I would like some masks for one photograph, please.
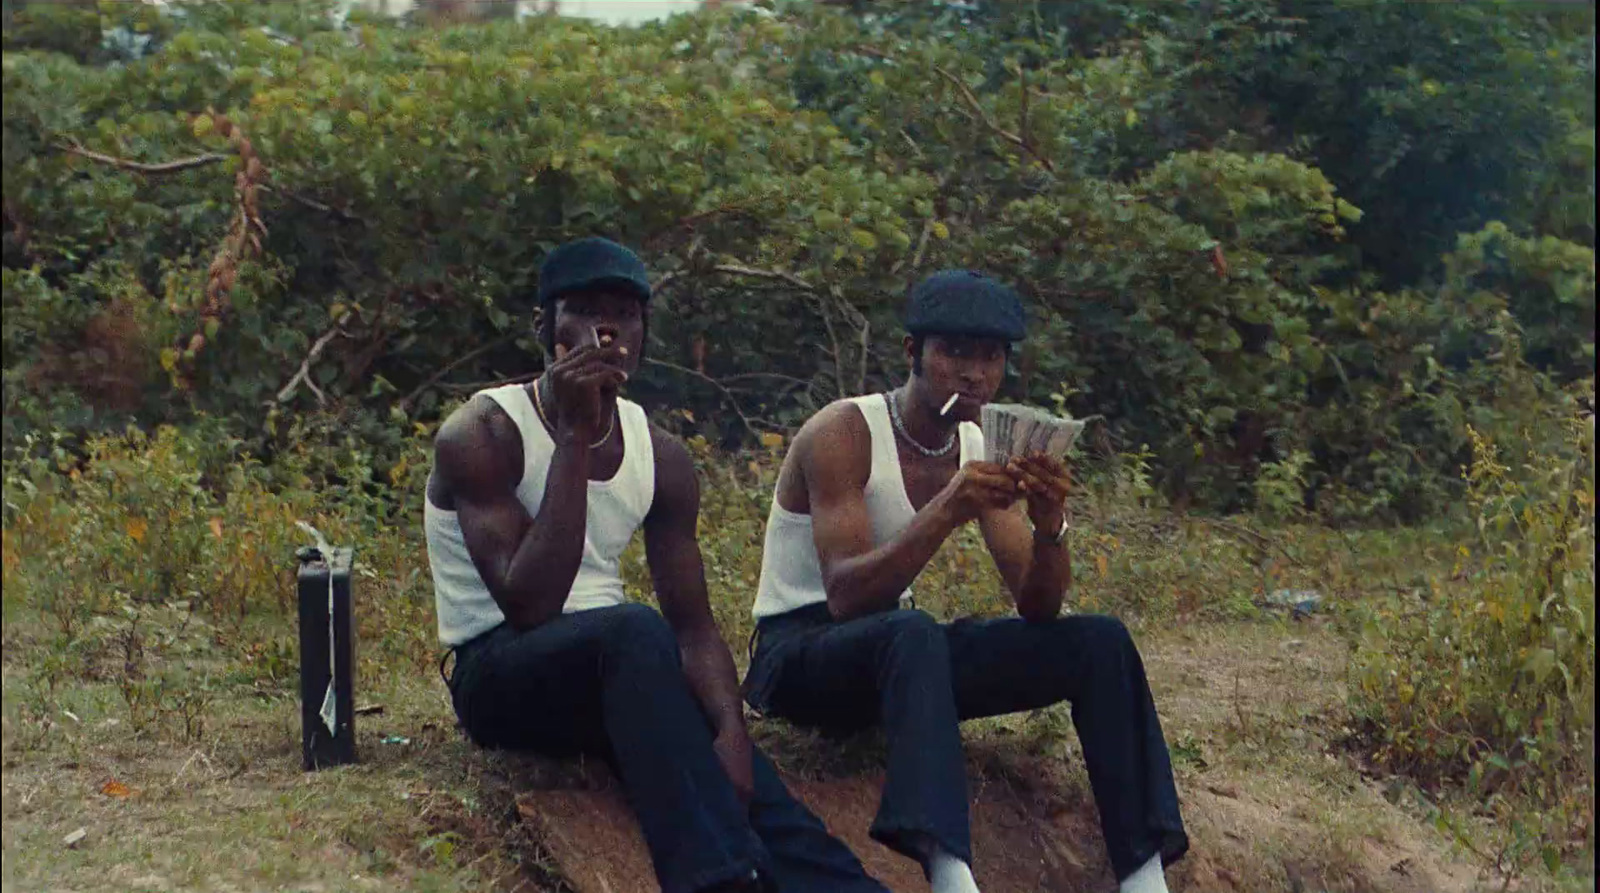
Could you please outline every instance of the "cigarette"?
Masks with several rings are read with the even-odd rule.
[[[597,347],[602,346],[601,340],[596,327],[591,327],[591,333],[593,337],[594,345]]]
[[[956,402],[960,395],[958,394],[952,394],[940,410],[940,416],[945,417]]]

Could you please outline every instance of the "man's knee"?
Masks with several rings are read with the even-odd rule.
[[[637,661],[676,665],[679,661],[676,637],[670,626],[658,611],[640,603],[629,603],[611,608],[597,609],[606,611],[605,630],[602,640],[607,657],[614,660]]]
[[[901,660],[908,659],[916,660],[933,658],[948,659],[948,644],[945,631],[938,621],[924,611],[913,609],[895,611],[885,616],[881,621],[887,628],[883,643],[888,653]]]
[[[1060,618],[1055,622],[1065,630],[1074,626],[1069,635],[1077,640],[1081,646],[1100,654],[1119,654],[1135,651],[1131,633],[1121,619],[1107,615],[1075,615],[1070,617]]]

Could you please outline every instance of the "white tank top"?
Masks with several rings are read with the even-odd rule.
[[[646,516],[653,502],[655,474],[651,433],[645,413],[637,404],[619,398],[616,405],[625,454],[616,475],[605,481],[589,481],[583,553],[571,590],[561,610],[566,613],[622,604],[626,598],[619,571],[619,557]],[[500,624],[505,618],[469,557],[456,512],[444,510],[425,499],[424,523],[429,561],[434,585],[439,638],[446,647],[457,646]],[[479,392],[491,398],[511,418],[521,435],[525,466],[516,494],[530,516],[536,516],[542,502],[547,473],[555,447],[524,385],[514,384]]]
[[[753,613],[757,620],[827,600],[810,515],[788,511],[779,504],[775,491],[765,534],[762,567]],[[866,420],[871,439],[871,468],[864,492],[875,548],[897,537],[916,515],[905,488],[894,432],[883,393],[844,400],[856,406]],[[963,422],[959,424],[960,464],[981,459],[985,453],[982,431],[975,423]]]

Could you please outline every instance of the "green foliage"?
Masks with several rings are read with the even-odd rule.
[[[1478,523],[1476,543],[1461,546],[1454,573],[1428,579],[1425,587],[1373,606],[1360,620],[1351,685],[1352,708],[1372,743],[1375,762],[1434,785],[1443,780],[1458,781],[1509,829],[1502,860],[1517,868],[1585,844],[1584,835],[1592,826],[1595,680],[1594,447],[1592,422],[1574,423],[1565,451],[1539,456],[1520,471],[1503,464],[1493,444],[1474,432],[1469,501]],[[1527,802],[1538,804],[1536,814],[1525,811]]]
[[[411,437],[472,388],[540,367],[527,297],[541,255],[560,240],[597,231],[639,246],[660,280],[648,361],[632,392],[649,405],[686,410],[674,424],[720,447],[747,446],[795,425],[834,397],[891,385],[903,374],[898,317],[905,286],[939,265],[981,265],[1018,284],[1036,311],[1008,396],[1043,403],[1065,388],[1072,413],[1105,416],[1108,453],[1149,443],[1157,482],[1173,500],[1227,510],[1254,505],[1259,468],[1305,452],[1307,504],[1335,518],[1416,519],[1452,504],[1466,421],[1510,411],[1494,395],[1544,387],[1503,353],[1513,342],[1537,371],[1570,382],[1592,361],[1592,229],[1571,200],[1593,190],[1592,60],[1573,49],[1592,29],[1592,14],[1329,3],[1302,17],[1263,0],[1211,4],[863,5],[853,14],[813,5],[701,13],[627,30],[545,16],[439,29],[329,14],[326,5],[185,3],[169,15],[112,3],[99,10],[100,51],[72,51],[30,26],[8,29],[4,77],[6,451],[15,454],[25,434],[65,426],[80,435],[211,415],[264,458],[293,450],[295,435],[352,439],[377,486],[405,460]],[[1451,68],[1451,40],[1473,48],[1472,67]],[[1440,284],[1404,272],[1406,264],[1447,272]],[[1408,287],[1373,292],[1373,271]],[[261,187],[248,202],[237,176]]]
[[[1447,291],[1463,297],[1487,293],[1509,296],[1508,307],[1523,333],[1524,353],[1530,362],[1569,382],[1594,375],[1595,273],[1594,249],[1549,236],[1533,239],[1519,237],[1497,220],[1475,234],[1461,234],[1456,250],[1445,257]]]

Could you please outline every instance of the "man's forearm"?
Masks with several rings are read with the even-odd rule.
[[[538,511],[523,534],[506,571],[504,587],[514,610],[504,611],[513,626],[524,629],[539,625],[559,614],[571,590],[581,563],[586,531],[589,461],[586,445],[559,437],[546,478],[546,485]]]
[[[686,631],[679,634],[680,651],[684,673],[692,691],[717,734],[729,729],[743,727],[742,701],[737,683],[736,668],[727,646],[714,627]]]
[[[826,582],[828,607],[835,619],[846,620],[892,609],[901,593],[905,591],[932,559],[954,528],[946,512],[936,502],[924,507],[901,533],[891,541],[864,554],[837,562],[828,574]]]
[[[1070,555],[1065,543],[1057,544],[1035,540],[1027,573],[1016,599],[1019,616],[1031,620],[1047,620],[1058,616],[1064,597],[1072,582]]]

